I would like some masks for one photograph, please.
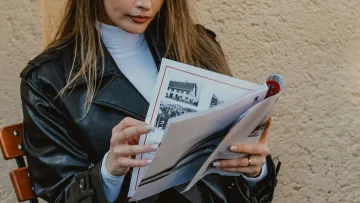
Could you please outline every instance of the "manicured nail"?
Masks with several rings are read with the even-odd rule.
[[[237,150],[239,148],[237,146],[233,145],[231,147],[230,145],[230,150],[233,151]]]
[[[147,125],[146,128],[147,131],[152,131],[153,129],[154,128],[150,125]]]
[[[151,149],[156,150],[158,149],[158,145],[156,144],[152,145],[151,144]]]
[[[216,161],[218,162],[214,162],[213,165],[213,166],[217,167],[220,166],[220,162]]]
[[[152,160],[147,160],[145,161],[149,164],[152,163]]]

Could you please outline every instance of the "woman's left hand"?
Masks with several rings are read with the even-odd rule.
[[[250,144],[246,145],[242,144],[235,144],[230,146],[230,151],[240,153],[245,153],[249,155],[248,157],[235,159],[231,160],[227,160],[217,161],[213,163],[214,166],[228,172],[239,172],[249,177],[258,177],[261,172],[262,167],[266,162],[266,157],[270,154],[270,150],[267,144],[267,140],[268,130],[270,126],[271,122],[271,117],[267,123],[263,132],[257,144]]]

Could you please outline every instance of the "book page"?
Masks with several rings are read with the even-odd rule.
[[[213,173],[229,176],[238,176],[242,174],[233,172],[235,173],[226,172],[219,170],[212,166],[212,163],[217,160],[228,159],[234,159],[244,157],[248,154],[234,153],[229,150],[229,146],[233,144],[253,144],[257,143],[272,112],[277,101],[284,89],[284,84],[283,80],[280,76],[276,75],[271,75],[267,78],[266,82],[269,87],[265,100],[259,102],[244,113],[240,117],[238,121],[233,125],[229,131],[216,148],[207,159],[187,186],[182,193],[187,191],[202,178],[206,175]]]
[[[239,99],[251,95],[253,96],[247,98],[248,108],[257,101],[263,100],[267,91],[267,86],[264,84],[258,84],[249,82],[191,66],[166,59],[163,59],[155,88],[146,119],[146,122],[154,127],[154,131],[141,136],[139,144],[160,144],[164,135],[168,130],[169,124],[177,119],[183,119],[187,120],[193,116],[197,117],[207,110],[217,110],[223,106]],[[149,167],[133,168],[131,183],[128,196],[133,196]],[[225,124],[233,120],[229,118],[224,120],[221,116],[214,117],[218,126],[207,127],[215,122],[208,122],[201,126],[191,126],[192,130],[198,132],[197,128],[206,128],[209,132],[205,133],[213,133],[220,129],[225,127]],[[163,166],[159,163],[160,157],[154,159],[155,153],[147,153],[135,157],[138,159],[148,158],[154,160],[150,167],[161,171]],[[185,136],[197,136],[190,134],[185,134],[178,138],[183,141]],[[233,113],[233,117],[237,119],[241,112],[237,112],[238,114]],[[169,148],[177,142],[166,144]],[[184,152],[189,149],[182,148],[179,152]],[[164,147],[162,143],[157,153]],[[167,163],[171,165],[170,161],[162,161]],[[182,127],[187,129],[187,126]],[[175,160],[177,158],[171,157]],[[202,136],[208,136],[208,134]],[[164,181],[163,185],[166,185]]]

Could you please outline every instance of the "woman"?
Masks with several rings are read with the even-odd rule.
[[[21,89],[24,117],[24,147],[35,191],[38,196],[50,202],[127,202],[127,193],[129,186],[131,168],[147,166],[152,160],[133,160],[133,155],[155,151],[157,146],[137,146],[139,136],[150,131],[152,127],[143,122],[151,99],[151,95],[162,56],[224,74],[231,74],[220,47],[215,39],[215,34],[202,26],[194,25],[189,13],[188,4],[186,0],[69,0],[59,29],[54,39],[42,54],[31,61],[21,74],[22,80]],[[266,131],[257,145],[234,145],[230,148],[235,152],[249,153],[249,158],[215,162],[213,165],[227,171],[238,171],[244,176],[230,177],[222,177],[218,175],[210,175],[205,177],[187,193],[180,194],[176,188],[170,189],[141,202],[212,202],[270,202],[273,196],[276,179],[276,174],[266,141]]]

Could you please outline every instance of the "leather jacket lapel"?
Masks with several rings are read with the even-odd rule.
[[[97,94],[94,99],[93,104],[106,106],[106,107],[114,109],[132,117],[139,120],[145,120],[146,115],[149,105],[149,104],[145,99],[130,81],[123,74],[119,69],[116,64],[114,60],[106,48],[104,47],[105,58],[106,64],[104,73],[107,72],[111,72],[112,78],[101,88]],[[111,69],[113,71],[107,71]]]
[[[159,31],[159,27],[156,26],[151,23],[145,33],[145,39],[146,39],[156,65],[159,71],[161,60],[165,55],[165,34],[163,31]],[[113,74],[117,72],[122,72],[118,68],[111,55],[108,51],[104,43],[102,41],[102,47],[104,54],[104,58],[103,60],[100,55],[98,55],[97,72],[98,79],[101,80],[102,76],[105,76]],[[64,81],[71,81],[76,75],[80,70],[80,62],[77,57],[77,59],[74,64],[73,58],[75,57],[74,48],[74,43],[72,46],[68,46],[64,51],[65,73],[64,75],[65,79]],[[84,78],[79,78],[73,85],[68,87],[68,89],[72,89],[74,87],[78,85],[84,84],[85,82]],[[105,65],[104,70],[102,70],[102,63],[104,59],[104,65]],[[73,64],[74,67],[72,71]]]
[[[102,63],[100,55],[99,57],[99,61],[97,66],[98,80],[101,84],[98,92],[93,101],[93,104],[98,105],[105,106],[121,112],[134,118],[140,120],[145,120],[149,104],[136,88],[134,86],[123,74],[119,69],[111,55],[103,43],[104,57],[104,71],[102,74]],[[160,42],[158,37],[146,33],[146,39],[149,45],[150,50],[152,54],[158,70],[164,53],[164,43]],[[71,74],[72,61],[70,53],[66,60],[67,68],[66,77],[72,79],[81,68],[75,64],[73,72]],[[81,78],[76,81],[76,83],[68,88],[71,88],[85,83],[85,79]]]
[[[131,83],[131,82],[127,80],[125,76],[121,75],[116,75],[108,81],[108,83],[100,90],[93,100],[93,104],[108,107],[132,117],[139,120],[145,120],[146,115],[149,105],[149,104]]]
[[[108,51],[104,45],[105,62],[105,66],[104,75],[110,74],[114,76],[98,93],[94,99],[93,103],[97,105],[101,105],[121,111],[137,119],[141,120],[145,120],[146,115],[148,110],[149,104],[136,88],[134,86],[123,74],[119,69],[111,55]],[[164,34],[154,30],[156,26],[150,25],[145,34],[145,37],[147,41],[154,60],[156,65],[159,71],[161,60],[165,54],[165,49]]]

